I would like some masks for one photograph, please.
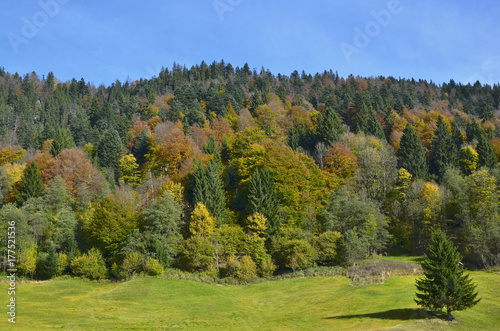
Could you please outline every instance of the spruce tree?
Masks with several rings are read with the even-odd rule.
[[[118,174],[119,165],[119,161],[121,154],[122,148],[122,144],[118,133],[115,129],[111,128],[105,132],[103,137],[99,145],[98,150],[98,155],[99,163],[100,167],[105,168],[112,168],[115,172],[115,178]]]
[[[275,186],[269,170],[265,165],[261,170],[257,169],[254,172],[249,183],[248,190],[248,212],[250,216],[258,212],[267,218],[268,222],[267,232],[268,236],[273,235],[278,230],[279,222],[277,213],[278,201]]]
[[[476,286],[465,272],[461,264],[461,257],[451,241],[447,239],[444,233],[438,230],[432,235],[424,260],[421,265],[424,271],[424,277],[416,279],[416,284],[417,290],[415,302],[419,305],[429,309],[436,310],[446,309],[448,321],[453,321],[452,311],[463,310],[471,307],[475,305],[481,300],[477,298]]]
[[[484,131],[481,129],[479,130],[478,139],[477,150],[479,157],[479,165],[492,168],[495,165],[497,161],[495,153]]]
[[[203,203],[211,214],[217,217],[219,224],[223,223],[226,217],[226,204],[227,200],[225,194],[224,187],[224,183],[221,176],[221,164],[215,160],[211,160],[206,168],[201,162],[193,176],[193,206],[199,202]]]
[[[41,197],[44,191],[44,187],[41,174],[37,165],[35,162],[31,162],[28,166],[21,180],[19,187],[19,193],[16,199],[17,203],[21,205],[25,202],[32,197]]]
[[[478,123],[473,119],[471,120],[473,121],[468,121],[466,127],[467,142],[471,142],[475,139],[479,139],[479,137],[481,129]]]
[[[43,274],[46,279],[49,279],[57,275],[58,269],[58,256],[55,249],[54,245],[51,245],[49,249],[47,257],[45,261],[43,270]]]
[[[50,152],[53,156],[56,156],[61,153],[62,150],[71,148],[75,147],[75,145],[72,134],[69,130],[62,127],[59,127],[54,136]]]
[[[433,174],[437,176],[440,181],[448,165],[453,165],[454,162],[451,136],[446,124],[442,116],[439,116],[437,122],[437,127],[434,133],[434,138],[432,141],[432,147],[430,157],[429,171]]]
[[[326,145],[329,145],[339,140],[341,134],[345,132],[339,117],[333,108],[327,107],[324,112],[324,114],[320,115],[317,130],[318,140],[322,142]]]
[[[298,134],[295,129],[293,125],[292,125],[289,130],[288,133],[287,142],[289,147],[296,151],[299,146],[299,138]]]
[[[424,149],[421,140],[418,136],[413,128],[410,124],[407,124],[400,142],[400,148],[397,153],[398,161],[398,167],[406,169],[413,177],[425,180],[428,178],[428,173]]]
[[[149,137],[145,129],[139,135],[136,140],[134,145],[132,148],[132,152],[133,154],[136,158],[138,164],[140,165],[144,164],[146,160],[145,157],[148,152],[148,149]]]
[[[355,132],[358,133],[362,132],[366,134],[370,134],[375,136],[381,139],[385,138],[383,130],[379,123],[373,110],[368,108],[364,102],[363,102],[361,106],[357,111],[358,112],[355,125]]]

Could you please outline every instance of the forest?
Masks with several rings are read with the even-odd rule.
[[[0,67],[0,257],[4,272],[8,267],[8,228],[15,223],[16,268],[28,279],[48,279],[65,274],[92,279],[125,279],[136,273],[159,275],[170,268],[241,281],[319,266],[344,266],[375,255],[396,252],[421,255],[435,230],[443,230],[463,254],[468,269],[500,266],[500,165],[500,85],[447,83],[389,77],[341,77],[331,70],[313,75],[295,71],[288,76],[250,68],[248,64],[236,68],[222,61],[188,67],[175,63],[152,78],[96,86],[84,80],[59,81],[52,72],[41,76],[34,72],[22,76]]]

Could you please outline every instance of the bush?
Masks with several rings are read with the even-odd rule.
[[[61,275],[66,272],[69,266],[69,260],[68,255],[63,252],[59,252],[58,255],[58,275]]]
[[[250,256],[246,255],[242,257],[240,261],[240,265],[236,272],[235,277],[243,281],[247,281],[252,279],[256,277],[257,275],[257,267],[255,263]]]
[[[179,266],[189,271],[205,271],[214,268],[216,259],[215,252],[215,247],[209,238],[197,236],[193,236],[182,243],[180,251],[179,262]]]
[[[341,257],[339,253],[342,241],[342,237],[341,233],[332,231],[326,231],[315,238],[314,246],[318,254],[317,257],[317,264],[325,266],[330,266],[337,265],[341,263]]]
[[[141,253],[133,251],[134,252],[128,252],[126,255],[124,260],[122,264],[122,269],[129,274],[133,274],[141,271],[143,263],[143,257]]]
[[[73,273],[77,276],[88,278],[92,280],[96,280],[105,278],[107,273],[107,269],[102,256],[98,249],[92,248],[90,251],[83,255],[75,258],[71,264],[71,268]]]
[[[150,257],[148,257],[145,262],[144,265],[144,270],[148,275],[153,276],[157,276],[163,274],[164,270],[164,268],[158,260]]]

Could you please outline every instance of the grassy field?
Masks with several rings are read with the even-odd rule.
[[[353,286],[347,277],[298,278],[280,281],[234,286],[220,286],[182,280],[167,280],[145,277],[140,277],[124,283],[104,284],[86,282],[75,279],[55,280],[38,284],[20,284],[16,293],[17,315],[15,328],[8,322],[5,312],[0,322],[0,330],[43,330],[60,328],[74,330],[107,330],[124,329],[128,330],[199,329],[228,330],[292,330],[296,329],[313,330],[340,330],[344,329],[367,330],[390,328],[394,330],[500,330],[500,275],[486,272],[473,272],[473,278],[477,282],[482,301],[474,308],[453,314],[460,323],[450,324],[427,314],[424,310],[420,310],[413,301],[415,276],[392,276],[383,285]],[[1,297],[5,311],[8,300],[6,284],[1,284]]]

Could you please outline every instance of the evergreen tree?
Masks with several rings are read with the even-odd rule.
[[[479,165],[492,168],[495,165],[497,161],[495,153],[484,131],[480,129],[478,137],[477,152],[479,156]]]
[[[117,131],[112,128],[106,131],[99,145],[98,150],[98,155],[99,163],[100,167],[105,168],[111,168],[115,171],[115,175],[118,175],[119,163],[122,147],[121,141]]]
[[[75,145],[72,134],[69,130],[62,127],[59,127],[54,136],[50,152],[53,156],[57,156],[63,149],[67,149],[75,147]]]
[[[353,121],[354,131],[358,133],[362,132],[366,134],[370,134],[375,136],[381,139],[385,139],[384,133],[382,128],[376,117],[376,115],[374,111],[366,106],[365,102],[362,102],[359,106],[359,101],[356,106],[356,111],[357,113],[352,120]]]
[[[463,310],[471,307],[475,305],[481,300],[477,298],[476,286],[462,268],[461,263],[461,256],[453,245],[451,241],[447,239],[444,233],[440,231],[436,231],[431,238],[428,248],[425,254],[425,258],[421,265],[424,271],[424,277],[416,280],[416,284],[417,290],[415,302],[423,307],[435,310],[445,308],[447,312],[447,320],[453,321],[452,311]]]
[[[439,116],[437,122],[437,127],[434,133],[434,138],[432,141],[432,147],[430,157],[429,171],[433,174],[437,176],[440,181],[448,165],[455,163],[454,154],[453,155],[454,150],[452,144],[451,136],[446,124],[442,116]]]
[[[248,208],[249,216],[258,213],[262,214],[268,221],[267,232],[268,236],[273,235],[278,230],[279,222],[277,213],[278,201],[275,186],[269,170],[265,165],[261,170],[256,169],[249,183],[248,190]]]
[[[19,187],[19,193],[16,199],[19,205],[21,205],[25,202],[32,197],[41,197],[44,191],[44,187],[41,174],[37,165],[35,162],[31,162],[28,166],[21,180]]]
[[[324,114],[320,115],[317,130],[318,140],[322,142],[326,145],[329,145],[336,141],[338,141],[341,135],[345,130],[342,125],[340,119],[333,108],[327,107],[324,112]]]
[[[224,188],[224,184],[221,175],[221,164],[215,160],[211,160],[206,168],[201,162],[193,176],[193,204],[202,203],[212,215],[217,217],[219,224],[224,221],[226,215],[225,211],[226,205],[226,198]]]
[[[149,137],[145,129],[139,135],[136,140],[134,145],[132,148],[132,152],[135,157],[137,162],[140,166],[145,163],[146,160],[145,157],[148,152],[148,149]]]
[[[428,178],[428,173],[424,149],[421,140],[416,133],[412,126],[408,123],[403,133],[400,143],[400,148],[397,153],[398,159],[398,168],[405,168],[413,177],[425,180]]]
[[[464,143],[460,129],[457,122],[454,119],[451,124],[451,137],[453,149],[457,156],[463,144]]]
[[[473,121],[468,121],[466,127],[467,142],[471,142],[475,139],[479,139],[479,137],[481,129],[478,123],[473,119],[471,120]]]
[[[297,150],[297,149],[299,146],[299,137],[293,125],[289,128],[287,140],[288,146],[290,146],[293,150]]]
[[[51,245],[49,249],[47,257],[45,261],[43,270],[43,274],[45,278],[49,279],[53,277],[57,274],[58,270],[58,256],[55,249],[54,245]]]

